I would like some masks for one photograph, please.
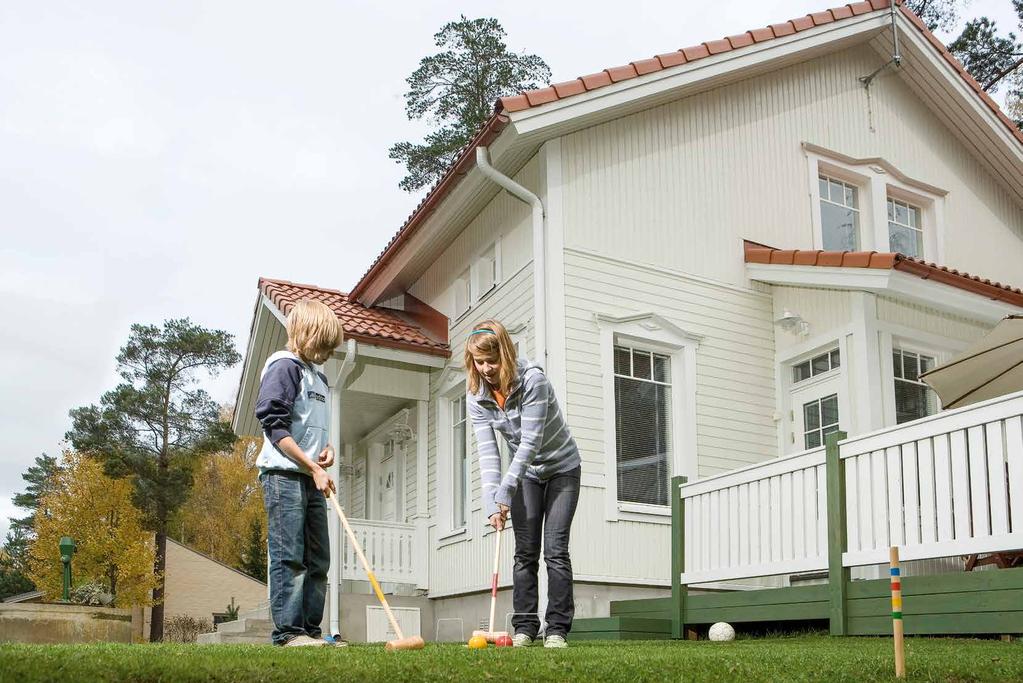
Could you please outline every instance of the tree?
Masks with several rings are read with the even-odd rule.
[[[12,501],[15,506],[25,510],[29,513],[23,518],[12,518],[0,558],[0,600],[15,594],[29,591],[35,588],[26,574],[28,567],[28,550],[33,538],[34,519],[42,498],[52,485],[53,478],[58,468],[58,464],[56,459],[44,453],[36,458],[33,464],[21,476],[28,485],[25,491],[14,495]]]
[[[0,551],[0,601],[11,596],[34,590],[35,586],[24,572],[27,561],[28,538],[25,531],[13,528],[8,532],[7,541]],[[10,550],[15,545],[22,549],[22,561],[16,561]]]
[[[125,478],[116,479],[105,475],[101,462],[77,451],[65,451],[62,466],[57,472],[35,518],[35,538],[29,550],[29,578],[53,600],[62,594],[62,566],[58,541],[63,536],[70,536],[78,546],[71,563],[75,586],[91,582],[101,583],[115,597],[115,605],[124,606],[150,604],[150,591],[157,587],[157,579],[152,570],[155,559],[155,545],[152,533],[144,529],[142,515],[132,502],[132,482]]]
[[[499,97],[538,87],[549,82],[551,70],[538,55],[509,53],[505,40],[505,31],[499,22],[492,18],[469,19],[462,15],[458,21],[445,24],[434,37],[436,46],[443,51],[422,59],[418,69],[406,79],[409,89],[405,94],[406,114],[410,120],[428,118],[437,128],[426,135],[424,144],[401,142],[390,147],[389,157],[406,166],[408,174],[399,184],[402,189],[411,192],[438,181],[466,145],[492,114],[494,104]]]
[[[230,448],[234,438],[229,426],[219,419],[220,408],[198,384],[200,372],[212,376],[241,359],[233,344],[233,335],[192,324],[188,319],[167,320],[162,327],[133,324],[129,338],[117,357],[118,371],[124,382],[102,396],[99,403],[71,410],[72,427],[66,436],[77,450],[94,454],[103,462],[107,475],[132,478],[134,502],[143,513],[144,524],[156,534],[156,551],[153,573],[159,579],[153,595],[151,641],[162,640],[164,590],[162,577],[165,566],[168,521],[186,498],[197,456]]]
[[[255,462],[262,439],[244,438],[237,441],[232,450],[203,456],[193,474],[193,483],[189,496],[177,514],[172,528],[180,530],[182,541],[219,561],[246,572],[246,553],[252,543],[251,533],[254,527],[260,536],[256,545],[265,543],[265,516],[262,491],[258,481],[258,471]],[[255,564],[266,564],[265,551]]]
[[[1023,97],[1023,45],[1017,41],[1017,36],[1011,32],[1001,37],[995,22],[984,16],[968,20],[957,38],[948,44],[949,50],[988,93],[996,93],[1003,84],[1007,86],[1006,104],[1010,115],[1016,119],[1017,126],[1023,129],[1023,117],[1021,113]],[[932,31],[939,30],[948,31],[954,28],[958,21],[961,0],[907,0],[904,4],[918,15]],[[1019,28],[1023,32],[1023,0],[1010,0],[1019,20]]]
[[[250,524],[247,542],[242,554],[240,570],[261,581],[267,581],[267,536],[265,526],[262,519],[254,519]]]

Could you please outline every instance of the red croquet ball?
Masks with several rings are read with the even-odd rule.
[[[498,637],[495,641],[495,646],[500,647],[511,647],[513,644],[512,638],[508,635],[504,635]]]

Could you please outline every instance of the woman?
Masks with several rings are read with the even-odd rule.
[[[500,533],[511,512],[515,540],[513,644],[518,647],[530,645],[539,633],[537,577],[542,530],[544,556],[548,574],[548,601],[544,647],[567,647],[566,637],[571,627],[574,611],[571,561],[569,555],[569,533],[579,496],[581,460],[550,384],[539,366],[518,357],[506,328],[497,320],[487,320],[475,325],[467,341],[464,360],[468,379],[467,406],[476,436],[482,483],[482,497],[489,523]],[[502,474],[495,433],[500,433],[514,455],[506,473]]]

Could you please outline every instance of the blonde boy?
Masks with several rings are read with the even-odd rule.
[[[270,609],[273,625],[272,640],[275,645],[324,645],[320,627],[323,614],[327,572],[330,560],[325,494],[336,489],[326,471],[334,462],[334,450],[328,442],[329,426],[328,386],[326,377],[313,366],[324,363],[343,338],[342,328],[335,314],[321,302],[302,300],[287,314],[288,349],[272,354],[263,368],[255,413],[262,425],[264,434],[263,446],[257,458],[268,521]]]

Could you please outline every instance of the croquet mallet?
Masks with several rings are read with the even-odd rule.
[[[381,604],[392,628],[397,636],[397,639],[387,642],[385,646],[385,650],[413,650],[425,648],[425,641],[418,636],[405,637],[393,614],[376,578],[349,524],[347,519],[333,492],[325,492],[340,518],[342,525]]]
[[[491,594],[491,600],[490,617],[488,625],[488,631],[477,630],[473,632],[473,636],[483,636],[489,642],[495,642],[499,637],[508,636],[507,631],[496,631],[493,629],[496,611],[496,604],[498,588],[499,565],[500,555],[501,537],[503,532],[499,530],[496,533],[496,542],[493,567]]]

